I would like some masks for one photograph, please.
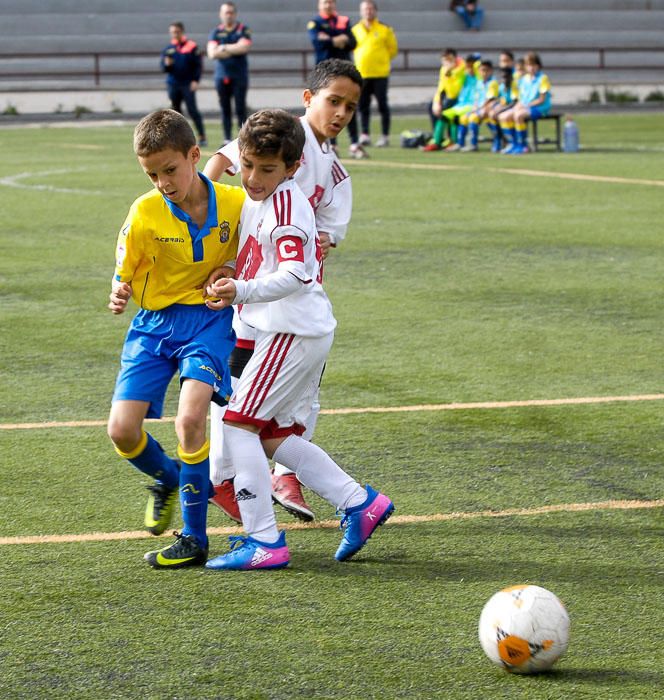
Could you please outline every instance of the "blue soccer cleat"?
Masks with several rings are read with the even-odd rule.
[[[345,529],[344,536],[334,557],[339,561],[347,560],[360,550],[371,536],[378,526],[382,525],[392,514],[395,508],[391,500],[386,496],[374,490],[367,483],[365,487],[368,495],[364,503],[346,510],[340,525],[341,529]]]
[[[290,559],[284,531],[282,531],[276,543],[268,544],[257,540],[249,536],[229,536],[231,547],[229,552],[207,561],[206,568],[214,570],[240,570],[244,571],[264,569],[277,569],[287,567]]]

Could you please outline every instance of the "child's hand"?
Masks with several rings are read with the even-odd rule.
[[[332,246],[331,239],[328,233],[322,232],[318,233],[322,254],[323,261],[327,257],[329,253]]]
[[[133,292],[130,284],[113,279],[112,284],[112,290],[109,296],[109,300],[108,308],[116,315],[124,312]]]
[[[207,286],[205,290],[207,298],[205,302],[206,306],[211,309],[218,310],[231,306],[236,295],[236,286],[233,280],[227,277],[222,277],[213,283]]]
[[[206,281],[201,287],[203,291],[203,297],[207,296],[207,289],[217,281],[222,278],[233,278],[235,275],[235,268],[225,265],[212,271]]]

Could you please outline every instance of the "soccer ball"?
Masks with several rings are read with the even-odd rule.
[[[549,590],[535,585],[520,585],[503,589],[492,596],[483,608],[479,623],[479,639],[484,652],[491,661],[511,672],[526,674],[548,670],[567,649],[570,623],[567,611],[562,602]]]

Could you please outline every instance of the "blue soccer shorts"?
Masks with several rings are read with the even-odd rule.
[[[179,371],[181,384],[184,379],[194,379],[210,385],[213,389],[212,400],[224,406],[231,393],[231,386],[228,359],[235,345],[235,334],[232,328],[233,311],[231,307],[221,310],[212,310],[203,305],[189,305],[175,304],[158,311],[141,309],[133,319],[127,333],[121,357],[121,367],[117,377],[113,400],[133,400],[150,402],[147,418],[159,418],[162,414],[165,395],[172,377]]]
[[[550,110],[548,107],[544,108],[540,105],[537,106],[531,107],[530,106],[529,111],[530,112],[529,117],[532,120],[536,120],[543,117],[547,116]]]

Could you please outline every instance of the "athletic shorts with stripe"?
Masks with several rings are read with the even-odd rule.
[[[243,371],[229,404],[223,420],[259,426],[261,438],[282,437],[291,434],[302,434],[314,400],[317,394],[321,375],[334,338],[333,332],[320,337],[307,337],[284,333],[268,333],[257,330],[254,353]]]

